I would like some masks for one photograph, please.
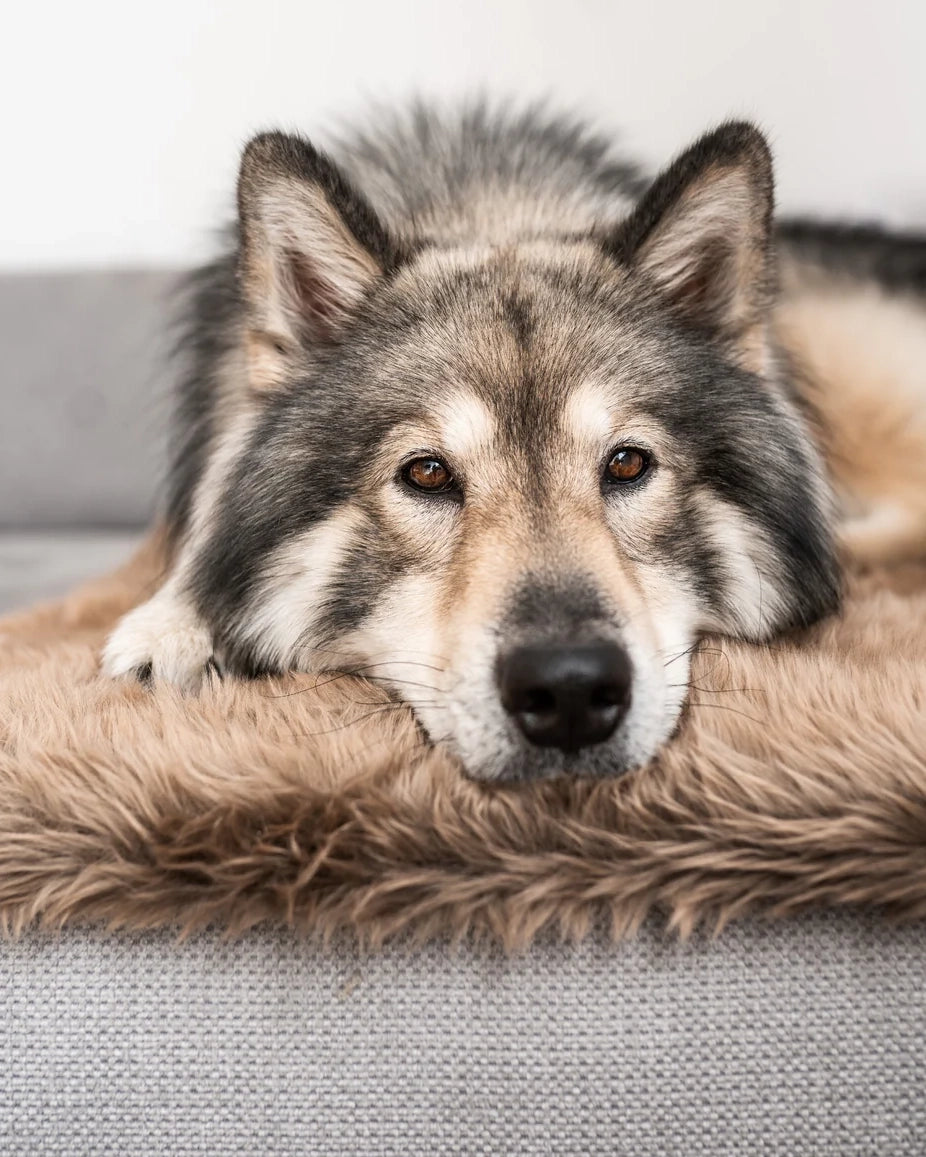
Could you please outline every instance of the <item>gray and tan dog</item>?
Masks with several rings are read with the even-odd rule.
[[[926,314],[915,292],[926,271],[926,244],[869,232],[773,224],[773,167],[764,137],[749,123],[728,123],[703,137],[650,183],[582,127],[536,113],[509,115],[478,107],[449,118],[417,109],[323,154],[299,138],[268,132],[244,151],[238,188],[239,222],[234,251],[197,276],[189,329],[190,367],[180,394],[167,513],[174,567],[161,591],[122,620],[104,650],[104,671],[195,688],[215,668],[231,675],[332,669],[364,673],[410,704],[430,739],[448,744],[473,777],[506,781],[569,772],[607,775],[645,763],[676,729],[686,700],[691,652],[705,631],[762,641],[837,611],[840,593],[837,539],[870,564],[926,547]]]

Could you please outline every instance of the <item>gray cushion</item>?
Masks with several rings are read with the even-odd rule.
[[[832,912],[769,926],[746,921],[729,929],[717,943],[680,944],[647,925],[637,940],[615,949],[597,939],[576,948],[549,944],[509,961],[494,951],[396,948],[368,958],[342,948],[326,952],[282,931],[255,932],[232,944],[207,933],[179,946],[166,934],[103,936],[77,930],[0,946],[0,1148],[3,1154],[212,1155],[469,1154],[799,1157],[921,1157],[926,1150],[926,1096],[922,1048],[926,1037],[925,926],[892,931],[875,917]]]
[[[0,526],[136,525],[147,521],[162,474],[162,451],[169,378],[168,364],[170,293],[178,278],[174,272],[108,272],[4,276],[0,284]]]
[[[24,531],[0,531],[0,615],[39,601],[63,595],[79,584],[113,569],[128,558],[141,539],[138,531],[72,529],[58,532]]]

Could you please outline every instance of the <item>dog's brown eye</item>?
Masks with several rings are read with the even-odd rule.
[[[418,490],[431,493],[442,492],[452,489],[455,484],[454,479],[448,467],[439,459],[431,457],[422,457],[406,464],[402,472],[403,480],[411,487]]]
[[[628,446],[617,449],[609,460],[606,471],[606,478],[609,482],[626,483],[638,480],[646,473],[650,464],[650,457],[647,452],[635,447]]]

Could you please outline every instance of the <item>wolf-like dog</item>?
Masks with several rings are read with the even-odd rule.
[[[429,739],[448,745],[472,777],[493,781],[527,780],[559,773],[613,775],[646,763],[678,727],[686,699],[692,651],[706,632],[762,642],[838,612],[844,556],[872,564],[926,549],[926,316],[922,304],[926,243],[875,231],[774,224],[772,158],[762,133],[750,123],[727,123],[703,136],[652,181],[583,125],[537,112],[515,113],[476,106],[452,115],[417,107],[343,139],[326,153],[297,136],[263,132],[244,149],[238,185],[238,223],[228,252],[194,279],[166,506],[172,568],[158,594],[123,618],[104,649],[104,672],[196,690],[205,678],[332,670],[366,675],[409,704]]]

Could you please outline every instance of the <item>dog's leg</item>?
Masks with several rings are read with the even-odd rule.
[[[102,655],[102,671],[107,676],[169,683],[188,693],[196,691],[217,669],[213,655],[212,633],[199,616],[174,576],[149,600],[124,616],[108,639]]]
[[[208,539],[213,518],[222,500],[229,472],[249,437],[257,409],[239,402],[236,407],[222,416],[226,425],[197,489],[188,526],[168,580],[155,596],[123,617],[108,640],[102,655],[102,672],[111,677],[133,677],[148,681],[169,683],[192,693],[219,670],[213,651],[213,633],[196,610],[188,593],[190,577],[195,573],[201,548]]]

